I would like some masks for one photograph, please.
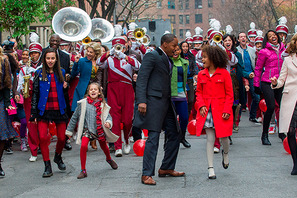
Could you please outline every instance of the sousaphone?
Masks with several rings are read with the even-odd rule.
[[[73,42],[81,40],[87,36],[91,32],[92,24],[91,20],[89,16],[86,12],[79,8],[73,7],[66,7],[64,8],[59,10],[54,16],[52,21],[52,25],[54,32],[60,36],[60,38],[61,38],[67,41]]]
[[[102,18],[95,18],[91,20],[92,22],[92,26],[91,30],[89,34],[89,36],[92,40],[96,39],[100,39],[102,43],[106,43],[110,41],[114,36],[114,29],[112,24],[108,21]]]

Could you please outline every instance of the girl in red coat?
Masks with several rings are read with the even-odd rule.
[[[223,51],[219,46],[205,46],[202,50],[202,61],[205,69],[199,72],[197,82],[196,96],[197,98],[196,103],[197,111],[201,112],[197,116],[196,135],[200,137],[202,129],[205,129],[207,137],[207,151],[208,167],[209,179],[216,179],[216,177],[213,166],[214,142],[216,137],[220,138],[223,146],[222,155],[222,164],[225,169],[227,169],[229,165],[229,160],[228,156],[229,148],[229,141],[228,136],[232,136],[233,120],[232,108],[233,102],[233,91],[231,78],[229,72],[225,69],[228,62],[228,57],[225,51]]]

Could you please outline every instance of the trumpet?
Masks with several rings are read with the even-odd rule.
[[[124,47],[120,44],[118,44],[114,46],[115,51],[116,53],[121,52],[122,52],[123,48]]]
[[[218,33],[213,36],[213,41],[217,43],[220,43],[222,40],[222,36]]]
[[[133,34],[135,38],[135,39],[139,40],[143,38],[145,34],[145,31],[141,28],[136,28],[133,33]]]
[[[286,44],[286,39],[284,35],[282,38],[282,43],[285,44]]]
[[[145,37],[142,38],[142,43],[144,46],[148,46],[149,45],[151,41],[149,36],[147,34],[143,36]]]
[[[23,88],[23,96],[24,98],[28,98],[30,97],[29,93],[30,83],[30,75],[26,75],[22,77],[24,78]]]

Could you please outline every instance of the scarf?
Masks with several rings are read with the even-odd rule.
[[[101,113],[102,113],[101,110],[101,106],[102,98],[98,98],[100,99],[97,101],[92,100],[88,95],[87,100],[87,102],[90,104],[95,106],[96,108],[96,119],[97,131],[97,135],[99,136],[98,140],[101,141],[105,141],[105,136],[104,131],[102,126]]]
[[[279,46],[281,46],[279,44],[275,45],[274,45],[270,43],[269,43],[272,47],[274,51],[278,54],[279,50]]]

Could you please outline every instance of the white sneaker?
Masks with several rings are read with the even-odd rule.
[[[134,139],[132,135],[130,138],[129,136],[129,142],[133,143],[134,141]]]
[[[118,157],[122,157],[122,149],[117,149],[115,152],[115,156]]]
[[[255,119],[260,123],[264,122],[263,121],[262,117],[259,117]]]
[[[275,132],[275,126],[271,124],[269,128],[268,134],[269,133],[270,134],[274,134]]]
[[[31,157],[29,159],[30,162],[34,162],[37,161],[37,156],[32,156],[31,154]]]
[[[221,150],[216,147],[214,147],[214,153],[219,153],[220,151]]]
[[[124,154],[129,154],[131,149],[130,144],[125,144],[123,150]]]

